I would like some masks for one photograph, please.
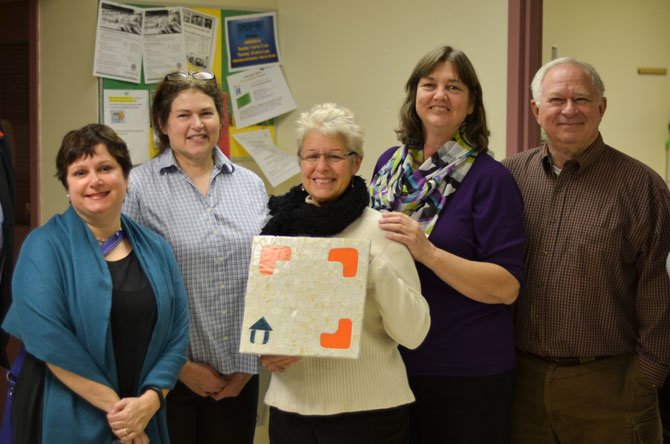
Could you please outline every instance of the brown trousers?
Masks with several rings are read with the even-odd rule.
[[[522,353],[517,353],[517,382],[513,413],[513,444],[628,444],[635,443],[662,444],[662,432],[656,390],[641,373],[639,364],[634,352],[575,366],[557,366]]]

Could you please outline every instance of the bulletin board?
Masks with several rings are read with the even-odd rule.
[[[227,61],[228,53],[225,37],[225,18],[257,13],[259,11],[227,10],[222,10],[210,8],[194,8],[188,7],[188,9],[219,18],[216,41],[217,42],[213,64],[213,70],[220,88],[227,92],[227,84],[226,79],[229,74]],[[232,124],[224,126],[219,142],[219,146],[226,155],[233,160],[238,159],[251,160],[249,153],[233,138],[234,134],[265,129],[269,129],[273,140],[275,140],[276,118],[238,130]],[[146,84],[144,78],[144,70],[142,70],[141,83],[135,83],[105,78],[99,78],[99,121],[104,123],[104,101],[105,91],[114,90],[144,90],[149,91],[149,109],[151,109],[151,91],[156,88],[157,83]],[[157,148],[154,143],[154,132],[152,127],[146,142],[150,158],[157,154]],[[141,8],[157,7],[157,5],[132,5]],[[228,100],[227,109],[231,111],[230,95],[228,94]],[[189,62],[188,71],[194,71],[193,67]],[[228,110],[226,118],[232,114]]]

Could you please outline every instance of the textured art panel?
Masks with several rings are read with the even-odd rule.
[[[366,240],[331,238],[256,236],[253,243],[240,347],[240,353],[275,354],[302,356],[326,356],[356,358],[358,354],[367,281],[370,242]]]

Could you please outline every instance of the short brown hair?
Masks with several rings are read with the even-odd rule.
[[[224,100],[225,94],[218,87],[216,79],[206,80],[201,80],[189,76],[172,80],[166,78],[160,82],[155,91],[152,104],[152,119],[155,133],[159,140],[158,152],[161,153],[170,147],[169,139],[167,135],[162,132],[162,128],[167,122],[171,111],[171,107],[174,100],[181,92],[188,90],[194,90],[199,91],[212,98],[214,102],[220,121],[223,122],[224,116]]]
[[[488,147],[488,137],[490,133],[487,127],[482,89],[475,70],[467,56],[461,51],[448,46],[442,46],[431,51],[422,57],[416,65],[406,83],[406,96],[400,110],[400,124],[396,132],[398,139],[404,144],[419,147],[423,145],[423,125],[416,111],[416,99],[419,80],[433,72],[437,65],[448,61],[452,63],[460,79],[468,89],[473,107],[473,112],[466,117],[463,134],[467,142],[477,149],[486,151]]]
[[[78,129],[69,131],[64,137],[56,158],[56,176],[66,189],[68,189],[67,180],[67,175],[68,169],[72,163],[83,157],[91,157],[94,155],[96,146],[100,144],[104,145],[112,157],[120,164],[125,178],[128,178],[132,165],[129,151],[125,142],[117,135],[113,129],[108,126],[101,124],[90,124]]]

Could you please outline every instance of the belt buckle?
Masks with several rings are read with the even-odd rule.
[[[575,366],[593,362],[597,359],[592,356],[589,357],[565,357],[563,358],[559,357],[557,358],[552,358],[556,365],[563,366]]]
[[[554,361],[556,365],[561,366],[572,366],[579,365],[580,363],[580,358],[576,357],[557,357],[552,359],[552,361]]]

